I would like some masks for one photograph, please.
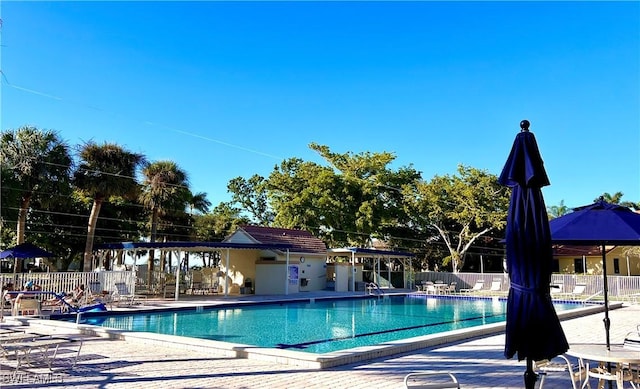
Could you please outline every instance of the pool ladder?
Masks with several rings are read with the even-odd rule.
[[[369,295],[373,295],[374,294],[379,296],[383,296],[385,294],[384,293],[376,283],[370,282],[365,285],[366,289],[367,290]]]

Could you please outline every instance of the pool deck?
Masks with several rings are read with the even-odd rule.
[[[12,382],[11,375],[16,361],[0,358],[0,388],[66,388],[321,388],[402,388],[405,374],[418,371],[449,371],[455,373],[463,388],[523,388],[524,361],[508,360],[503,357],[504,337],[501,331],[496,334],[485,335],[422,348],[395,355],[378,357],[372,360],[319,369],[259,359],[239,359],[219,354],[214,354],[201,347],[185,347],[169,343],[120,340],[116,337],[86,336],[75,369],[67,369],[74,351],[73,346],[60,348],[51,375],[46,367],[35,366],[20,371]],[[322,298],[328,296],[325,292],[266,297],[247,295],[229,297],[219,296],[192,296],[178,301],[149,299],[141,309],[192,307],[215,304]],[[562,325],[570,344],[589,343],[604,343],[603,312],[586,316],[563,320]],[[610,311],[612,344],[621,343],[625,335],[640,323],[640,305],[626,305]],[[545,388],[569,388],[570,383],[566,374],[553,374],[545,379]],[[29,331],[61,333],[59,327],[42,326],[42,320],[29,319]],[[9,317],[2,326],[17,324]],[[355,293],[341,293],[344,298]]]

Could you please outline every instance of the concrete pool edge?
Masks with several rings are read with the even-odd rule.
[[[373,346],[367,346],[321,354],[315,354],[298,351],[269,348],[261,348],[249,345],[170,335],[157,334],[145,332],[132,332],[84,324],[78,324],[69,322],[37,319],[27,319],[23,321],[35,330],[39,327],[45,327],[50,331],[56,332],[63,331],[67,333],[72,332],[112,339],[117,339],[146,344],[156,344],[164,347],[179,348],[213,354],[230,358],[241,358],[268,361],[287,365],[291,365],[313,369],[324,369],[338,366],[367,361],[372,359],[410,352],[419,349],[460,341],[466,339],[496,334],[504,331],[505,323],[501,322],[463,329],[449,331],[438,334],[422,336],[389,342]],[[602,305],[590,305],[585,307],[559,312],[558,316],[561,321],[601,312],[605,309]],[[610,309],[620,308],[622,303],[611,303]]]

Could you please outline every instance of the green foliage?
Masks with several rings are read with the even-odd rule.
[[[26,223],[32,200],[47,203],[54,199],[56,194],[69,185],[69,174],[72,162],[67,144],[61,140],[55,132],[47,130],[40,130],[34,127],[25,126],[15,130],[8,130],[0,133],[0,158],[2,169],[2,192],[3,204],[2,217],[17,220],[15,237],[17,245],[25,241]]]
[[[388,239],[391,234],[406,231],[408,218],[404,212],[401,188],[406,185],[414,185],[421,175],[411,167],[404,167],[395,171],[387,166],[396,159],[392,153],[369,153],[353,154],[349,152],[341,154],[332,152],[328,147],[312,143],[309,147],[321,155],[330,166],[325,166],[295,158],[287,159],[274,169],[268,180],[268,189],[269,199],[276,215],[274,223],[281,227],[306,229],[321,237],[331,246],[347,245],[365,247],[370,246],[373,238]]]
[[[562,216],[570,212],[570,209],[564,204],[564,200],[561,200],[560,204],[556,206],[551,206],[547,207],[547,211],[549,218],[550,219],[551,219]]]
[[[249,224],[250,220],[248,218],[241,216],[241,209],[231,206],[230,203],[221,203],[210,213],[196,216],[194,221],[195,233],[194,239],[198,241],[221,241],[237,229],[238,226]]]
[[[499,184],[496,176],[484,171],[461,165],[458,168],[458,175],[435,176],[430,182],[419,182],[415,188],[405,187],[405,195],[407,206],[407,212],[412,215],[415,228],[424,231],[436,230],[449,251],[449,260],[455,273],[464,266],[465,255],[475,240],[493,230],[504,228],[509,201],[507,190]]]
[[[267,183],[263,176],[255,174],[247,180],[242,177],[237,177],[231,180],[227,186],[229,192],[232,196],[231,203],[239,205],[241,209],[249,213],[252,222],[259,225],[266,226],[271,225],[275,216],[268,205],[267,190]]]
[[[111,197],[122,197],[130,199],[134,199],[138,192],[138,185],[135,179],[136,170],[140,164],[144,163],[144,155],[129,152],[117,144],[107,143],[99,145],[94,142],[86,142],[80,149],[80,162],[77,169],[74,173],[74,182],[77,188],[85,195],[93,199],[93,202],[88,222],[87,235],[83,261],[83,271],[91,271],[93,267],[93,246],[97,223],[103,203]]]

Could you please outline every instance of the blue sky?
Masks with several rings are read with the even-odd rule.
[[[2,52],[1,129],[6,130],[28,124],[57,131],[72,146],[88,140],[114,142],[154,160],[171,159],[188,173],[193,192],[206,192],[213,204],[230,199],[225,186],[234,176],[269,175],[274,166],[290,156],[323,163],[307,145],[312,142],[328,145],[334,152],[393,152],[397,157],[394,168],[411,164],[427,178],[454,173],[459,163],[500,174],[522,119],[530,119],[552,184],[544,190],[547,205],[558,205],[562,199],[570,207],[587,204],[603,192],[624,192],[624,200],[640,202],[640,2],[65,2],[1,2]]]

